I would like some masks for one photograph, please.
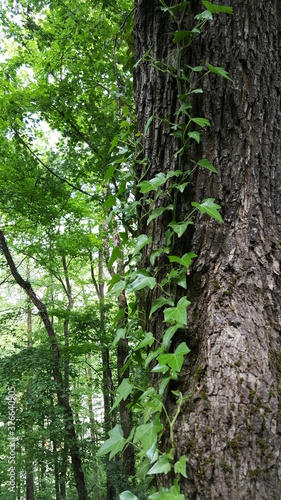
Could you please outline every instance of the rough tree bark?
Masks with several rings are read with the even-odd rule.
[[[180,334],[192,350],[186,361],[179,387],[187,399],[176,425],[175,434],[178,458],[185,453],[188,458],[188,479],[184,480],[183,491],[187,499],[278,499],[281,491],[280,454],[280,439],[281,314],[280,270],[281,212],[281,170],[280,59],[281,5],[278,1],[237,0],[233,2],[234,16],[218,15],[184,56],[190,64],[198,65],[207,62],[229,70],[233,83],[212,75],[203,81],[204,95],[194,102],[195,116],[204,116],[212,122],[212,129],[204,134],[196,159],[208,157],[218,169],[218,175],[200,169],[193,178],[193,193],[186,190],[179,200],[176,219],[181,221],[190,210],[189,199],[200,202],[206,197],[215,197],[222,207],[223,225],[198,214],[193,233],[184,235],[177,243],[178,256],[192,249],[199,255],[188,278],[188,297],[192,302],[187,330]],[[177,90],[174,79],[143,62],[137,66],[135,74],[135,96],[139,128],[143,133],[146,122],[152,114],[173,119],[176,106]],[[135,44],[137,61],[151,47],[150,55],[164,62],[169,52],[173,53],[172,33],[176,28],[168,14],[156,9],[158,1],[142,1],[135,4]],[[146,179],[161,171],[166,172],[177,167],[173,154],[177,145],[158,118],[154,119],[147,133],[144,153],[151,163]],[[165,244],[165,229],[169,220],[165,216],[146,227],[144,218],[141,230],[153,235],[153,247]],[[149,325],[149,330],[161,337],[161,315]],[[169,268],[163,256],[154,264],[160,267],[159,280]],[[189,12],[196,13],[201,9],[198,1],[189,4]],[[186,30],[190,18],[187,11],[183,25]],[[143,259],[149,264],[150,247]],[[173,411],[173,400],[166,402]],[[140,167],[137,173],[140,177],[143,173]]]

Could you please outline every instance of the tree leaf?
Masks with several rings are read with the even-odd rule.
[[[214,203],[214,199],[213,198],[209,198],[204,200],[201,204],[194,202],[190,204],[195,207],[203,214],[205,214],[205,213],[209,215],[213,218],[223,223],[223,219],[218,211],[221,208],[219,204]]]
[[[126,443],[126,441],[123,436],[123,431],[120,424],[117,424],[113,429],[109,431],[109,434],[110,438],[106,440],[100,448],[97,453],[97,456],[101,456],[106,454],[110,452],[110,456],[109,458],[110,460],[118,453],[122,451]]]

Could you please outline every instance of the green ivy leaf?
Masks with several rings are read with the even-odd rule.
[[[175,31],[173,41],[174,43],[178,43],[184,39],[193,35],[192,31],[185,30],[181,30],[179,31]]]
[[[202,128],[205,126],[211,126],[211,125],[208,119],[202,118],[193,118],[190,120],[198,125]]]
[[[154,118],[154,113],[148,120],[145,126],[144,133],[145,136],[146,134],[146,133],[150,125]]]
[[[161,355],[157,357],[157,362],[158,361],[160,365],[167,365],[173,370],[179,373],[181,369],[183,364],[184,356],[186,354],[190,351],[185,342],[182,342],[178,347],[174,353],[162,354]]]
[[[128,290],[129,292],[133,292],[138,291],[146,287],[152,289],[156,286],[156,281],[154,277],[151,277],[143,274],[137,273],[137,276],[135,280],[128,286]]]
[[[112,296],[113,295],[118,297],[123,290],[124,290],[125,286],[126,286],[125,281],[121,280],[117,282],[109,289],[108,296]]]
[[[228,80],[232,81],[230,77],[228,76],[228,72],[223,69],[224,68],[219,67],[215,67],[208,63],[207,62],[207,66],[210,72],[214,73],[227,79]]]
[[[160,308],[166,305],[174,306],[174,303],[172,299],[167,299],[164,297],[160,297],[154,301],[150,311],[149,318],[150,319],[153,313],[157,311]]]
[[[114,262],[119,258],[121,259],[122,257],[122,253],[119,247],[117,245],[113,250],[110,258],[108,264],[108,269],[110,270]]]
[[[192,221],[175,222],[173,221],[171,222],[170,222],[168,226],[171,227],[174,232],[180,237],[185,233],[188,226],[189,225],[193,224]]]
[[[167,365],[163,365],[157,364],[151,371],[151,372],[156,373],[160,373],[165,374],[169,369]]]
[[[177,331],[178,329],[182,328],[182,325],[178,324],[170,326],[167,330],[166,328],[163,338],[163,346],[165,350],[168,350],[170,343],[174,335]]]
[[[119,340],[120,340],[125,337],[126,331],[127,330],[123,328],[119,328],[116,333],[116,335],[112,343],[112,347],[114,347],[118,344]]]
[[[214,199],[213,198],[209,198],[204,200],[201,204],[194,202],[190,204],[195,207],[203,214],[207,213],[208,215],[222,223],[223,223],[223,219],[218,211],[221,207],[218,204],[214,203]]]
[[[152,191],[157,191],[158,188],[165,183],[167,179],[165,175],[162,173],[158,173],[155,177],[148,181],[146,180],[138,184],[138,187],[141,187],[140,192],[144,194],[149,192]]]
[[[182,325],[186,325],[187,321],[187,313],[186,309],[190,304],[190,302],[185,298],[187,297],[182,297],[178,302],[176,307],[172,307],[168,308],[164,311],[164,321],[172,324],[177,323]]]
[[[169,257],[170,262],[176,262],[183,266],[187,268],[189,268],[191,263],[193,257],[194,258],[198,256],[193,252],[190,252],[182,256],[181,258],[180,258],[176,256],[169,256]]]
[[[232,7],[213,4],[210,2],[206,0],[202,0],[202,2],[208,11],[212,13],[212,14],[217,13],[222,13],[233,14],[233,10]]]
[[[132,257],[133,257],[138,254],[143,247],[151,242],[152,238],[151,237],[147,237],[147,235],[143,234],[142,234],[138,236],[136,243],[135,249],[132,255]]]
[[[113,411],[121,401],[122,400],[126,400],[131,393],[134,386],[130,383],[128,378],[124,378],[121,383],[117,389],[117,393],[115,399],[115,401],[112,407],[111,411]]]
[[[143,445],[143,451],[146,452],[151,449],[152,444],[157,440],[157,435],[163,430],[163,426],[159,419],[159,415],[157,415],[152,422],[138,426],[135,433],[134,442],[135,443],[142,441]]]
[[[177,474],[179,473],[186,478],[187,478],[186,468],[186,464],[188,460],[186,456],[181,456],[180,460],[175,463],[174,468],[175,473]]]
[[[144,339],[139,343],[135,349],[135,351],[136,351],[142,348],[148,346],[146,345],[151,346],[153,344],[155,339],[152,333],[151,332],[147,332]]]
[[[191,131],[193,132],[188,132],[188,137],[195,140],[199,145],[200,141],[200,133],[197,131]]]
[[[147,221],[147,225],[153,220],[161,215],[167,210],[173,210],[173,205],[169,205],[166,207],[160,207],[153,210]]]
[[[134,494],[127,490],[127,491],[122,492],[119,496],[119,500],[138,500],[138,496],[137,498]]]
[[[159,459],[148,472],[148,474],[158,474],[162,473],[166,474],[171,470],[171,466],[169,462],[168,458],[166,455],[162,455]]]
[[[110,456],[109,458],[110,460],[118,453],[122,451],[126,443],[126,441],[123,436],[123,431],[120,424],[117,424],[109,433],[110,438],[106,440],[100,448],[97,453],[97,456],[101,456],[106,454],[110,452]]]
[[[216,169],[208,159],[201,159],[197,164],[202,167],[207,169],[215,173],[217,173],[217,171]]]

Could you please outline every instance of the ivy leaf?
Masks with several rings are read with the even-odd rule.
[[[208,11],[212,13],[222,13],[233,14],[233,10],[232,7],[224,6],[213,4],[210,2],[206,0],[202,0],[202,2]]]
[[[108,293],[109,296],[113,295],[115,296],[119,296],[120,294],[124,289],[126,284],[125,285],[125,281],[121,280],[117,282],[110,288],[110,289]]]
[[[147,346],[147,345],[151,346],[154,342],[155,339],[152,333],[151,332],[147,332],[144,339],[139,343],[135,349],[135,351],[136,351],[142,348]]]
[[[148,500],[185,500],[184,494],[180,494],[180,492],[179,487],[177,481],[175,481],[173,486],[169,489],[160,486],[160,490],[158,492],[151,494],[148,498]]]
[[[118,344],[119,340],[120,340],[125,337],[126,331],[127,330],[123,328],[119,328],[116,333],[116,335],[112,343],[112,347],[114,347]]]
[[[114,262],[119,258],[121,259],[122,257],[122,253],[119,247],[117,245],[113,250],[110,258],[108,264],[108,269],[110,270]]]
[[[123,436],[123,431],[120,424],[117,424],[113,429],[109,431],[109,434],[110,438],[106,440],[100,448],[97,453],[97,456],[101,456],[106,454],[110,452],[110,456],[109,458],[110,460],[118,453],[122,451],[126,443],[126,441]]]
[[[127,491],[122,492],[119,496],[119,500],[138,500],[138,496],[137,498],[134,494],[127,490]]]
[[[147,122],[145,126],[144,133],[145,136],[146,134],[146,133],[150,125],[154,118],[154,114],[152,115],[151,115]]]
[[[193,118],[190,120],[198,125],[202,128],[205,126],[211,126],[211,125],[208,119],[202,118]]]
[[[134,442],[135,443],[142,441],[143,445],[143,451],[146,452],[151,449],[152,444],[157,440],[157,435],[163,430],[163,426],[159,419],[159,415],[157,415],[152,422],[138,426],[135,433]]]
[[[193,132],[188,132],[188,137],[194,139],[199,145],[200,141],[200,133],[197,131],[191,131]]]
[[[176,262],[183,266],[187,268],[189,268],[191,263],[193,257],[194,258],[198,256],[193,252],[190,252],[182,256],[181,258],[180,258],[176,256],[169,256],[169,257],[170,262]]]
[[[201,159],[197,164],[202,167],[207,169],[213,172],[217,173],[217,171],[216,169],[208,159]]]
[[[214,199],[213,198],[209,198],[204,200],[201,204],[194,202],[190,204],[195,207],[203,214],[207,213],[208,215],[222,223],[223,223],[223,219],[218,211],[221,207],[218,204],[214,203]]]
[[[184,356],[186,354],[190,351],[185,342],[182,342],[178,347],[174,353],[162,354],[161,355],[157,357],[157,362],[158,361],[160,365],[168,365],[171,369],[177,371],[175,372],[180,372],[181,369],[183,364]]]
[[[121,383],[117,389],[117,392],[114,404],[113,405],[111,410],[112,412],[121,401],[122,400],[126,400],[131,393],[134,386],[130,383],[128,378],[124,378]]]
[[[147,221],[147,225],[153,220],[161,215],[167,210],[173,210],[173,205],[169,205],[166,207],[160,207],[153,210]]]
[[[154,267],[155,259],[164,253],[165,254],[169,253],[169,247],[161,247],[151,252],[150,261],[152,265]]]
[[[188,226],[189,225],[193,224],[192,221],[174,222],[173,220],[168,226],[172,228],[175,233],[180,237],[185,233]]]
[[[135,249],[132,255],[132,257],[133,257],[138,254],[143,247],[151,242],[152,238],[151,237],[147,237],[147,235],[143,234],[142,234],[138,236],[136,243]]]
[[[166,474],[171,470],[171,466],[169,462],[168,458],[166,455],[162,455],[159,459],[148,472],[148,474],[158,474],[162,473]]]
[[[116,198],[114,195],[109,195],[106,200],[103,204],[103,207],[107,208],[109,210],[112,206],[116,206],[117,203]]]
[[[165,175],[162,173],[158,173],[155,177],[148,181],[146,180],[138,184],[138,187],[141,187],[140,192],[144,194],[149,192],[152,191],[157,191],[158,188],[165,183],[167,179]]]
[[[186,478],[187,478],[186,468],[186,464],[188,460],[186,456],[181,456],[180,460],[174,464],[174,470],[176,474],[180,473],[182,475]]]
[[[165,305],[169,305],[173,307],[174,303],[172,299],[167,299],[163,297],[160,297],[154,301],[150,311],[149,318],[150,319],[153,313],[157,311],[157,310]]]
[[[178,31],[175,31],[173,41],[174,43],[178,43],[182,40],[193,35],[192,31],[182,30]]]
[[[208,63],[207,62],[207,66],[210,72],[214,73],[223,77],[227,79],[228,80],[232,81],[230,77],[228,76],[228,72],[223,69],[224,68],[219,67],[215,67]]]
[[[160,373],[165,374],[169,369],[167,365],[163,365],[157,364],[151,371],[151,372],[156,373]]]
[[[191,303],[185,298],[187,297],[182,297],[178,302],[176,307],[172,307],[168,308],[164,311],[164,321],[172,324],[177,323],[182,325],[186,325],[187,321],[187,313],[186,309]]]
[[[137,277],[136,278],[128,287],[128,291],[131,292],[138,291],[148,286],[151,290],[155,287],[156,283],[155,277],[151,277],[140,273],[137,273]]]
[[[168,350],[170,343],[174,335],[179,328],[182,328],[182,325],[178,324],[170,326],[167,330],[166,329],[163,338],[163,346],[165,350]]]

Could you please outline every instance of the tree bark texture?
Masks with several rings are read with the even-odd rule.
[[[190,210],[190,199],[200,202],[205,198],[214,197],[222,207],[223,225],[202,214],[197,216],[193,232],[185,234],[177,242],[176,249],[179,256],[192,249],[198,256],[187,279],[188,297],[192,304],[188,311],[188,325],[186,331],[180,333],[176,343],[185,340],[192,351],[187,358],[178,386],[186,399],[175,428],[177,456],[186,455],[188,459],[188,479],[184,480],[182,489],[187,499],[278,500],[281,489],[280,437],[281,319],[280,256],[281,244],[281,161],[280,66],[281,4],[277,1],[236,0],[233,4],[234,16],[217,15],[182,58],[191,65],[201,65],[208,62],[229,71],[232,83],[213,74],[202,80],[204,94],[194,98],[192,116],[204,116],[210,120],[212,128],[203,134],[199,148],[190,152],[196,160],[206,157],[217,167],[218,175],[202,169],[194,175],[192,188],[187,188],[179,198],[176,213],[176,221],[183,220]],[[172,117],[176,107],[177,89],[174,81],[145,62],[137,66],[135,74],[135,95],[139,128],[142,133],[150,115]],[[155,9],[158,2],[136,2],[135,23],[136,61],[151,47],[150,55],[161,61],[167,60],[168,50],[173,54],[172,33],[176,28],[169,14]],[[155,119],[146,134],[144,154],[151,164],[145,178],[153,178],[157,172],[178,168],[173,155],[176,145],[159,119]],[[141,229],[153,237],[152,249],[165,244],[165,231],[168,220],[165,215],[146,227],[144,217]],[[159,338],[163,330],[161,314],[149,324],[149,329]],[[159,282],[169,267],[163,255],[156,263]],[[199,2],[191,2],[189,12],[198,13]],[[175,403],[171,398],[166,402],[172,414]],[[183,25],[187,30],[190,17],[187,10]],[[150,247],[144,257],[144,264],[149,264]],[[138,167],[138,177],[144,174],[145,168]],[[145,214],[146,206],[143,198],[141,215]],[[183,292],[175,290],[175,298]],[[153,294],[148,297],[151,306]]]

